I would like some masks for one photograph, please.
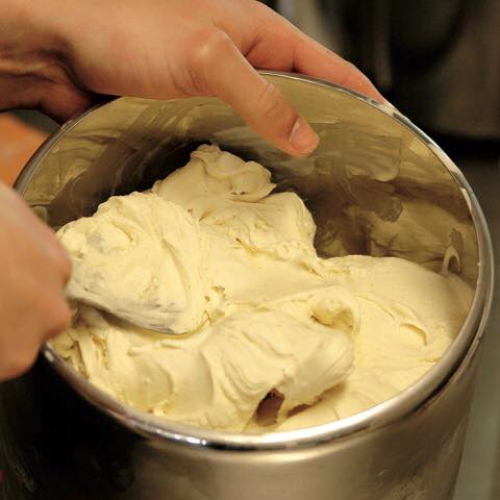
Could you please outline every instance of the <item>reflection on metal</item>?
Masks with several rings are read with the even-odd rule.
[[[291,102],[307,116],[321,137],[320,147],[308,159],[293,159],[272,148],[245,126],[228,106],[215,99],[200,98],[159,102],[134,98],[120,99],[97,110],[68,130],[30,177],[24,196],[40,215],[55,228],[75,218],[91,214],[101,202],[111,195],[127,193],[138,188],[147,188],[159,177],[163,177],[184,162],[195,145],[203,141],[215,142],[244,157],[258,160],[273,171],[276,182],[283,189],[296,191],[309,204],[318,226],[318,250],[324,254],[356,254],[395,255],[426,263],[429,259],[428,240],[414,241],[411,249],[405,248],[398,252],[390,248],[374,250],[367,227],[388,222],[398,223],[404,204],[416,199],[452,214],[458,225],[438,235],[430,220],[428,231],[441,241],[442,252],[432,257],[434,270],[438,270],[448,248],[452,245],[462,273],[473,286],[477,278],[478,259],[475,233],[469,207],[460,189],[443,166],[438,149],[392,116],[395,112],[386,107],[370,107],[347,93],[333,92],[331,88],[292,79],[282,79],[283,90]]]
[[[399,249],[376,242],[369,231],[378,224],[393,224],[397,232],[405,210],[414,201],[438,207],[422,229],[439,241],[430,257],[428,241],[414,240],[403,256],[437,269],[445,259],[449,272],[458,272],[476,288],[475,301],[460,334],[445,357],[415,385],[389,401],[356,416],[319,427],[281,433],[258,435],[236,435],[197,429],[170,423],[127,407],[90,385],[85,379],[71,370],[49,347],[45,347],[46,362],[74,388],[100,410],[87,423],[89,433],[101,420],[111,426],[103,443],[94,445],[89,460],[101,455],[108,444],[118,451],[113,455],[133,469],[118,498],[152,500],[166,496],[173,500],[296,499],[308,497],[318,500],[359,500],[366,497],[381,500],[419,499],[446,500],[451,497],[462,446],[477,361],[477,350],[490,306],[492,279],[491,247],[485,222],[476,200],[463,176],[442,151],[395,110],[334,86],[301,77],[267,73],[267,78],[280,87],[288,99],[313,125],[322,138],[318,149],[309,159],[291,159],[256,136],[227,105],[215,99],[201,98],[167,101],[121,98],[96,109],[68,124],[42,148],[26,168],[16,187],[46,221],[56,227],[80,216],[89,215],[109,196],[147,188],[185,162],[190,151],[207,140],[249,159],[256,159],[271,169],[280,189],[297,191],[312,211],[318,226],[317,247],[321,253],[371,253],[377,255],[398,255]],[[64,409],[63,428],[69,418],[76,423],[91,410],[82,402]],[[447,213],[452,223],[437,235],[435,218]],[[46,372],[36,383],[55,383]],[[86,442],[77,435],[72,445],[86,447]],[[85,472],[81,463],[73,463],[77,474]],[[108,488],[107,499],[119,492]],[[51,478],[56,486],[63,479]]]

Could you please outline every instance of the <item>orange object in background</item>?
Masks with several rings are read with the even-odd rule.
[[[14,182],[25,164],[48,135],[26,124],[9,113],[0,113],[0,180],[10,185]]]

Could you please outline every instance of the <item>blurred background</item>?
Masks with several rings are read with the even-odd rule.
[[[461,137],[500,140],[500,2],[496,0],[420,0],[416,2],[388,0],[276,0],[267,3],[328,47],[356,64],[396,106],[426,130]]]
[[[392,0],[269,0],[264,2],[282,14],[304,31],[361,68],[392,103],[439,143],[464,172],[481,202],[491,230],[497,262],[500,262],[500,0],[420,0],[416,2]],[[500,309],[496,298],[487,334],[478,383],[455,500],[500,500]],[[0,179],[11,184],[27,160],[49,133],[57,128],[56,124],[37,112],[17,111],[13,113],[0,113]]]

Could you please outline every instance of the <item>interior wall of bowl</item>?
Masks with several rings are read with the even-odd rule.
[[[321,139],[318,149],[307,158],[291,158],[268,144],[247,127],[229,106],[215,98],[194,98],[186,100],[155,101],[136,98],[121,98],[104,105],[67,128],[52,148],[30,172],[29,182],[20,183],[22,194],[39,215],[56,228],[71,220],[92,214],[100,203],[112,196],[150,188],[155,180],[163,178],[188,161],[190,152],[203,142],[214,143],[247,159],[257,160],[271,170],[279,190],[293,190],[299,194],[313,214],[317,225],[316,245],[320,254],[327,256],[349,254],[395,255],[416,261],[429,260],[429,236],[438,237],[437,247],[452,248],[456,255],[450,262],[451,270],[459,273],[474,286],[478,273],[477,237],[469,208],[458,185],[425,140],[388,113],[347,92],[313,81],[282,75],[267,75],[290,101],[313,125]],[[429,227],[413,229],[426,237],[411,240],[412,248],[400,252],[374,245],[368,231],[373,227],[373,220],[393,225],[400,232],[410,230],[403,227],[402,216],[409,201],[416,200],[437,207],[437,211],[419,223]],[[436,235],[437,219],[445,212],[452,215],[458,225]],[[431,264],[438,271],[443,255],[438,255]]]

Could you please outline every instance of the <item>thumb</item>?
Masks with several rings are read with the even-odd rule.
[[[286,152],[295,155],[309,154],[318,146],[319,138],[307,121],[289,104],[279,89],[263,78],[252,69],[255,81],[252,93],[247,91],[241,94],[243,103],[236,102],[232,104],[254,129],[270,142]]]
[[[94,96],[70,84],[52,84],[45,93],[40,105],[41,111],[56,121],[62,123],[67,120],[74,117],[87,109],[94,104],[96,100]]]

